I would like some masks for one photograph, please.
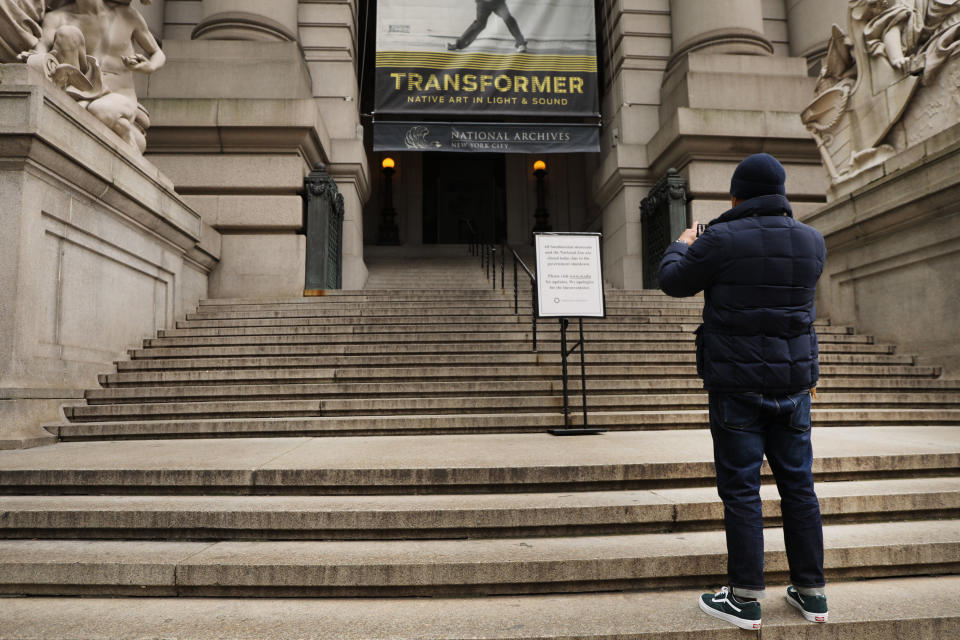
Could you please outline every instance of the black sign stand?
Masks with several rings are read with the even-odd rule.
[[[588,422],[585,364],[585,343],[583,329],[583,319],[579,317],[579,340],[568,351],[566,334],[569,323],[569,319],[565,317],[560,317],[560,336],[564,410],[564,429],[548,429],[549,434],[560,436],[591,435],[605,433],[604,429],[590,428]],[[583,425],[579,428],[572,428],[569,404],[569,390],[568,357],[579,348],[580,352],[580,368],[583,420]]]

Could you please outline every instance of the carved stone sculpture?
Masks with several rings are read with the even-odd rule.
[[[844,181],[884,161],[899,150],[890,134],[917,93],[937,81],[944,65],[960,51],[960,0],[848,0],[849,19],[846,32],[835,24],[827,55],[817,85],[817,96],[802,115],[803,121],[818,143],[824,162],[834,184]]]
[[[39,37],[33,47],[20,53],[19,59],[43,70],[51,80],[66,91],[91,113],[109,127],[126,142],[142,154],[146,145],[145,132],[149,125],[148,113],[138,103],[135,91],[133,72],[150,74],[164,65],[165,57],[140,13],[129,5],[131,0],[110,1],[102,0],[68,0],[59,7],[45,12]],[[145,53],[138,53],[133,45],[139,46]],[[0,0],[8,4],[19,0]],[[150,4],[150,0],[141,0],[145,4]]]
[[[45,0],[0,0],[0,60],[7,61],[13,61],[19,52],[35,47],[41,35],[41,25],[45,10]]]

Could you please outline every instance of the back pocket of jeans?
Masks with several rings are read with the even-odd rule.
[[[741,430],[758,423],[762,401],[762,395],[754,393],[738,393],[736,394],[724,394],[721,401],[723,426],[732,429]]]

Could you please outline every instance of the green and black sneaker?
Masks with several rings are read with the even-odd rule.
[[[736,599],[727,587],[723,587],[720,592],[713,594],[708,593],[701,596],[698,601],[700,609],[709,615],[731,623],[742,629],[757,630],[761,628],[761,607],[759,602],[755,601],[742,602]]]
[[[806,620],[818,623],[824,623],[828,621],[828,613],[827,600],[825,595],[802,595],[794,586],[788,586],[786,593],[786,599],[788,603],[798,609],[802,614]]]

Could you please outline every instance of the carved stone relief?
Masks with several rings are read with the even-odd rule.
[[[145,132],[149,125],[149,115],[136,99],[133,73],[152,73],[163,66],[166,59],[141,14],[131,6],[131,0],[70,0],[44,3],[40,0],[0,0],[0,35],[8,47],[13,44],[27,45],[18,53],[17,59],[37,68],[141,154],[146,147]],[[144,4],[150,4],[151,0],[140,0]],[[144,52],[139,54],[134,45]]]
[[[13,61],[20,51],[33,48],[38,42],[41,35],[41,25],[45,10],[45,0],[0,0],[0,61]]]
[[[848,22],[846,30],[834,25],[829,47],[817,85],[817,96],[802,114],[803,122],[816,140],[833,183],[837,184],[881,163],[901,149],[902,142],[918,136],[890,135],[919,91],[942,91],[940,76],[953,57],[960,52],[960,0],[848,0]],[[954,123],[960,114],[954,103],[949,109]]]

